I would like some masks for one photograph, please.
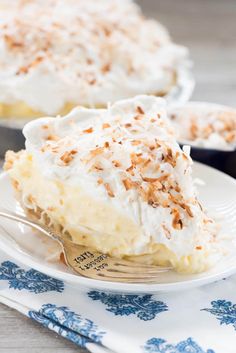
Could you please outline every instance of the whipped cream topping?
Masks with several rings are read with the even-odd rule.
[[[212,103],[198,102],[190,102],[182,106],[173,106],[168,110],[168,114],[176,134],[176,137],[179,142],[189,144],[195,146],[223,150],[236,150],[236,109]]]
[[[78,185],[90,195],[105,203],[110,203],[112,207],[129,216],[142,230],[143,235],[139,243],[134,244],[133,249],[127,249],[132,254],[143,254],[147,250],[147,246],[150,242],[164,244],[178,256],[187,255],[197,251],[211,249],[211,242],[215,235],[215,223],[205,215],[196,197],[191,174],[192,159],[186,153],[182,151],[176,142],[166,116],[166,107],[163,99],[149,96],[138,96],[134,98],[118,102],[106,109],[97,109],[76,108],[64,118],[45,118],[36,120],[27,124],[23,131],[26,138],[26,152],[32,157],[35,164],[46,179],[59,180],[69,185]]]
[[[49,0],[30,0],[26,1],[18,0],[9,1],[1,0],[0,5],[1,16],[0,27],[0,102],[8,104],[23,102],[33,109],[48,114],[56,115],[67,103],[78,105],[93,106],[102,105],[142,93],[153,94],[166,94],[175,83],[175,77],[179,68],[185,66],[187,55],[186,48],[173,44],[165,28],[155,21],[144,18],[138,6],[132,0]]]

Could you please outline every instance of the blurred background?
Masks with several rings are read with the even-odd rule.
[[[147,15],[155,18],[167,27],[172,38],[179,44],[183,44],[189,48],[191,57],[194,63],[194,74],[196,81],[196,87],[192,99],[196,100],[209,101],[236,106],[236,0],[138,0],[136,1]]]

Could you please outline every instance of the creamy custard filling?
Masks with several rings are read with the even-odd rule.
[[[163,99],[147,96],[138,96],[137,98],[121,101],[103,110],[77,108],[64,118],[46,118],[31,122],[24,129],[26,140],[26,150],[16,154],[8,151],[5,167],[12,179],[23,207],[34,212],[47,215],[53,226],[60,227],[72,237],[73,241],[93,247],[112,256],[127,257],[133,260],[159,264],[171,263],[180,272],[200,272],[211,266],[220,255],[220,247],[217,240],[218,228],[216,224],[203,210],[196,197],[191,174],[191,158],[181,150],[174,137],[166,117],[165,106]]]
[[[0,118],[9,119],[13,119],[17,118],[22,119],[28,119],[41,117],[43,114],[43,112],[37,111],[30,107],[30,106],[23,102],[18,102],[16,103],[8,104],[4,103],[0,103]],[[72,109],[76,107],[76,104],[70,103],[66,103],[62,109],[57,113],[62,116],[68,114]]]
[[[53,223],[55,222],[61,225],[64,231],[69,233],[72,237],[73,241],[86,244],[107,252],[108,250],[113,253],[118,249],[125,254],[128,253],[133,241],[139,239],[141,234],[139,227],[123,213],[118,211],[112,205],[102,202],[91,195],[84,189],[78,185],[74,187],[63,183],[59,180],[45,180],[37,166],[35,166],[30,155],[22,154],[15,171],[11,174],[14,180],[18,181],[20,186],[19,192],[22,198],[21,202],[27,208],[37,211],[38,208],[46,212]],[[84,234],[84,230],[83,226],[94,230],[88,236]],[[83,235],[79,231],[81,227],[83,230]],[[100,233],[98,237],[95,233]]]
[[[20,163],[11,174],[17,197],[23,207],[30,217],[34,215],[44,223],[46,215],[50,222],[51,226],[69,235],[73,242],[92,247],[104,253],[107,253],[115,257],[123,257],[132,261],[163,266],[168,265],[173,265],[176,270],[180,272],[200,272],[210,268],[209,257],[211,255],[211,249],[202,251],[195,249],[191,255],[183,255],[179,257],[164,244],[155,243],[151,237],[143,240],[141,227],[133,222],[124,214],[120,213],[109,205],[100,203],[95,199],[90,198],[84,191],[78,188],[66,187],[59,182],[45,182],[38,169],[32,168],[30,156],[25,155],[20,157]],[[48,195],[47,199],[44,195]],[[215,253],[217,256],[217,249]]]
[[[9,119],[27,119],[38,118],[43,116],[44,112],[37,111],[30,107],[30,106],[23,102],[19,102],[15,103],[9,104],[4,103],[0,103],[0,118]],[[63,116],[67,115],[70,111],[78,106],[78,104],[72,103],[66,103],[61,110],[57,112],[58,115]],[[101,109],[106,107],[106,106],[105,102],[104,104],[98,104],[93,108]],[[165,96],[166,92],[159,92],[155,95],[160,97]],[[82,106],[89,107],[87,103]],[[173,83],[174,85],[174,80]]]

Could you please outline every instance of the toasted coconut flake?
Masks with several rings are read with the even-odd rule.
[[[44,60],[44,57],[40,56],[38,56],[32,63],[31,61],[30,68],[31,68],[36,66]]]
[[[103,171],[104,170],[102,166],[99,164],[97,163],[93,165],[92,169],[95,169],[97,171]]]
[[[145,114],[144,110],[139,106],[138,105],[136,109],[139,114]]]
[[[16,75],[25,74],[27,74],[29,70],[29,67],[25,66],[20,67],[19,69],[16,73]]]
[[[185,210],[186,210],[187,205],[183,202],[183,197],[179,194],[174,195],[171,193],[169,193],[169,197],[168,197],[170,201],[171,201],[177,205],[178,205]],[[171,184],[170,188],[173,189],[173,187]]]
[[[121,167],[121,163],[119,161],[113,160],[112,163],[115,167]]]
[[[183,223],[180,216],[179,210],[177,208],[173,208],[171,212],[172,216],[173,214],[173,219],[172,224],[173,228],[179,230],[183,228]]]
[[[169,177],[169,174],[164,174],[158,178],[159,182],[162,183],[166,181]]]
[[[100,177],[97,181],[98,186],[99,185],[103,184],[103,179],[101,178]]]
[[[135,119],[137,121],[142,119],[143,117],[141,115],[137,115],[134,117],[134,121]]]
[[[4,37],[4,39],[9,49],[21,48],[23,47],[23,43],[18,41],[16,41],[13,39],[15,38],[9,35],[5,34]]]
[[[155,145],[151,145],[150,147],[149,145],[149,149],[152,151],[155,150],[156,146]]]
[[[95,62],[90,58],[89,58],[86,60],[88,65],[91,65]]]
[[[133,171],[134,167],[132,164],[131,166],[126,169],[126,171],[132,175],[133,177],[134,175],[134,169]]]
[[[203,130],[203,134],[204,138],[208,138],[213,131],[214,133],[214,129],[212,125],[213,124],[208,124]]]
[[[66,151],[60,158],[61,161],[66,165],[68,164],[73,160],[74,156],[77,152],[76,150],[72,150],[70,151]]]
[[[109,72],[111,69],[111,63],[108,63],[104,65],[101,69],[102,72],[105,73]]]
[[[160,148],[166,145],[165,144],[164,142],[157,139],[155,139],[155,144],[156,148]]]
[[[190,207],[191,206],[185,205],[186,212],[187,212],[189,216],[193,218],[194,216],[192,211]]]
[[[51,148],[51,151],[54,153],[58,153],[59,151],[59,146],[55,146]],[[47,144],[45,147],[45,150],[47,150],[49,146]]]
[[[131,145],[136,146],[141,144],[141,141],[139,140],[133,140],[132,142],[131,140]]]
[[[141,178],[146,182],[148,182],[152,183],[158,181],[158,178],[144,177]]]
[[[167,239],[171,239],[171,234],[169,230],[165,225],[166,224],[162,224],[162,227],[166,236]]]
[[[148,204],[154,208],[158,207],[160,204],[160,200],[158,198],[157,194],[155,192],[155,188],[153,184],[149,184],[147,189],[141,188],[140,188],[139,192],[141,196]]]
[[[74,149],[72,151],[71,149],[71,154],[74,155],[78,153],[78,151]]]
[[[90,151],[90,153],[92,156],[93,157],[94,157],[98,155],[103,153],[104,152],[104,148],[102,147],[97,147],[97,148]]]
[[[141,168],[140,167],[140,172],[143,173],[147,170],[148,166],[151,162],[151,159],[147,159],[143,164]]]
[[[93,128],[91,127],[82,131],[84,132],[82,133],[87,133],[88,134],[93,132]]]
[[[142,156],[142,153],[132,153],[130,154],[131,162],[133,165],[137,165],[145,162],[146,160],[140,156]]]
[[[162,207],[166,208],[170,207],[169,201],[167,200],[163,200],[162,203]]]
[[[149,158],[147,159],[146,160],[143,165],[143,168],[147,167],[149,163],[150,164],[151,163],[151,159]]]
[[[236,131],[230,131],[232,132],[227,133],[225,138],[226,142],[230,143],[236,140]]]
[[[202,250],[202,246],[196,246],[195,249],[198,250]]]
[[[192,120],[190,128],[191,135],[191,139],[194,140],[197,138],[198,134],[198,127],[196,123],[195,124],[194,120]]]
[[[151,186],[152,186],[154,192],[162,190],[164,190],[164,187],[162,183],[161,183],[157,180],[153,182],[151,182]]]
[[[57,135],[53,135],[51,134],[47,136],[46,139],[46,140],[51,141],[58,141],[60,139]]]
[[[154,184],[155,188],[155,189],[160,190],[161,190],[163,186],[162,185],[159,180],[159,178],[143,177],[142,176],[143,181]]]
[[[179,193],[180,191],[181,193],[181,189],[177,184],[174,188],[175,191]]]
[[[133,186],[133,183],[130,179],[126,178],[128,179],[123,179],[122,181],[126,189],[126,190],[130,190]]]
[[[155,189],[159,190],[163,190],[163,187],[162,182],[161,184],[158,180],[153,183],[155,188]]]
[[[127,123],[124,125],[127,129],[128,128],[132,127],[132,124],[131,123]]]
[[[150,207],[156,208],[160,206],[160,203],[156,200],[151,197],[149,197],[147,201],[148,203],[148,205],[152,206]]]
[[[163,159],[166,163],[168,163],[174,168],[176,165],[176,160],[174,156],[173,158],[173,154],[171,149],[169,148],[167,148],[167,152]]]
[[[109,142],[105,142],[104,145],[105,148],[109,148]]]
[[[103,129],[110,128],[111,127],[109,123],[104,123],[102,126]]]
[[[19,182],[15,179],[13,179],[12,182],[13,187],[15,190],[19,190]]]
[[[40,56],[38,57],[32,62],[27,66],[23,66],[19,68],[19,69],[16,73],[16,75],[25,74],[27,74],[31,68],[35,67],[43,61],[44,59],[44,58]]]
[[[115,196],[113,192],[109,183],[105,183],[104,185],[108,194],[110,197],[114,197]]]
[[[89,77],[88,82],[91,86],[92,85],[96,84],[97,80],[95,78],[91,78],[91,80]]]

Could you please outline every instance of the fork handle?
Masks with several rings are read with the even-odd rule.
[[[49,237],[60,242],[61,244],[63,241],[63,239],[59,236],[52,232],[50,228],[46,226],[43,226],[38,222],[30,220],[24,216],[22,216],[18,214],[11,211],[0,208],[0,217],[2,217],[15,221],[19,222],[32,227],[35,229],[36,229],[43,233]]]

